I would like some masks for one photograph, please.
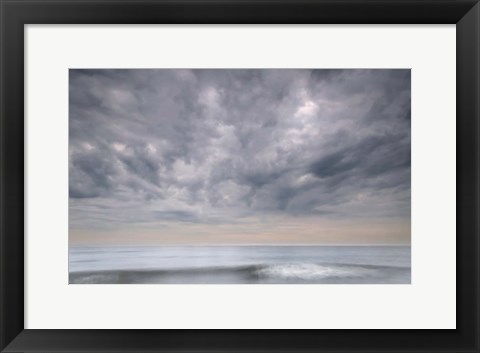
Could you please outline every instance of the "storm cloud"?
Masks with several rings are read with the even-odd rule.
[[[133,69],[129,70],[71,69],[69,76],[69,188],[71,229],[110,229],[128,224],[153,224],[158,227],[174,222],[218,225],[272,217],[286,217],[300,220],[305,217],[331,220],[392,218],[410,220],[411,117],[410,70],[337,70],[235,69],[223,70]]]

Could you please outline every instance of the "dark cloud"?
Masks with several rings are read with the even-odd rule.
[[[230,222],[238,218],[272,214],[286,214],[291,216],[316,215],[327,217],[410,217],[410,70],[93,70],[70,70],[69,163],[71,211],[75,226],[82,226],[82,217],[92,205],[103,205],[95,211],[108,219],[118,219],[122,209],[128,205],[130,214],[122,217],[132,222],[145,221],[209,222],[213,220]]]

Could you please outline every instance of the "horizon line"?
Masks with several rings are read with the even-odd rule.
[[[297,246],[301,247],[312,246],[326,246],[324,247],[333,246],[410,246],[411,248],[411,243],[407,243],[403,244],[402,243],[388,244],[377,243],[373,244],[320,244],[316,243],[312,244],[305,243],[299,244],[269,244],[261,243],[241,244],[233,243],[231,244],[69,244],[68,247],[93,247],[97,246],[126,247],[130,246],[147,247],[151,246],[160,247],[224,247],[231,246],[229,247],[254,246],[269,246],[276,247]]]

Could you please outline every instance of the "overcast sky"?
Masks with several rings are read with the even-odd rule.
[[[411,148],[410,144],[411,109],[410,70],[142,70],[70,70],[69,153],[69,199],[70,241],[74,244],[311,244],[410,243]]]

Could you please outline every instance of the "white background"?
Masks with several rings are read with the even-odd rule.
[[[455,26],[338,26],[313,25],[291,26],[77,26],[31,25],[26,28],[26,223],[25,329],[50,328],[332,328],[455,328],[455,177]],[[412,68],[412,285],[68,285],[68,68]]]

